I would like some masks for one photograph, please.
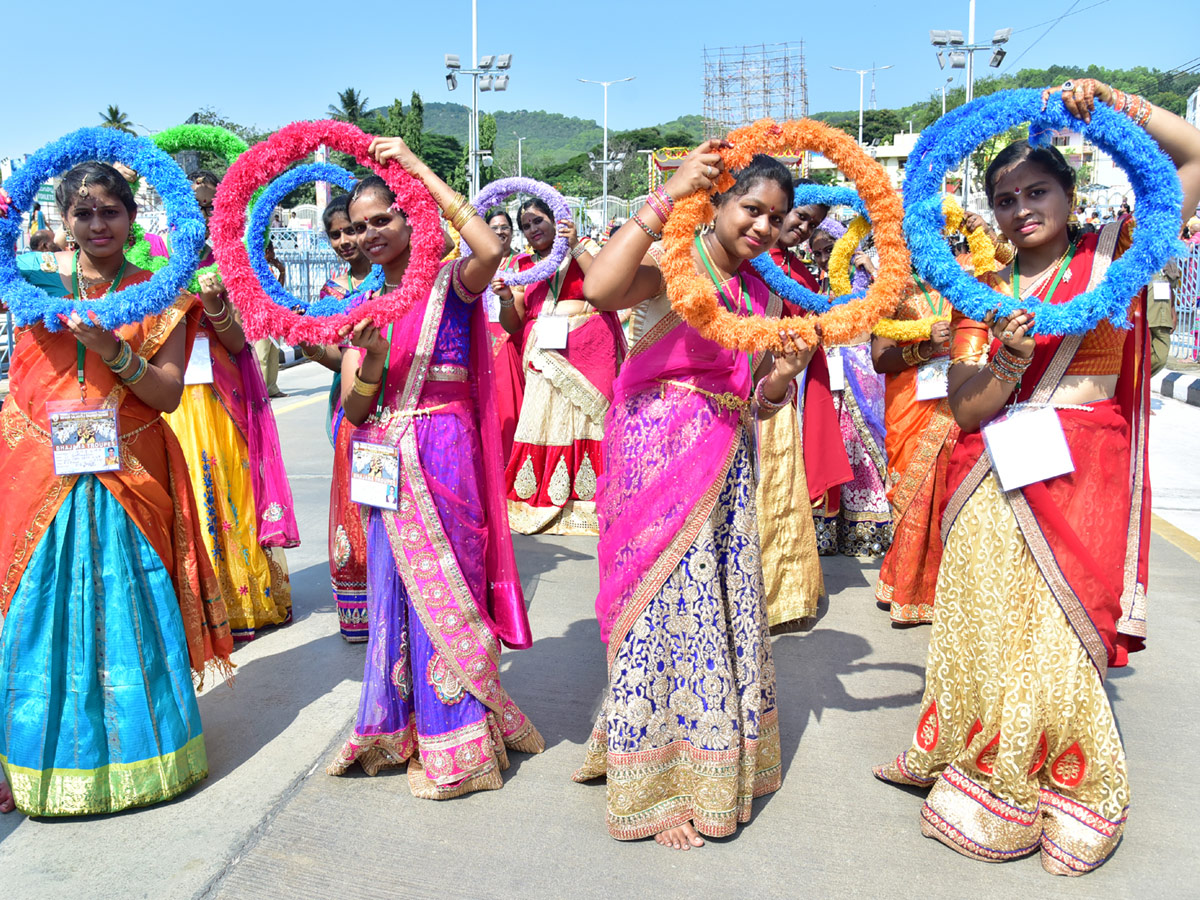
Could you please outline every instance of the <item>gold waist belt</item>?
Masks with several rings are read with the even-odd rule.
[[[730,392],[716,393],[685,382],[681,382],[673,380],[660,379],[658,383],[662,384],[661,395],[665,398],[666,387],[674,387],[689,391],[703,396],[725,409],[738,412],[743,412],[749,410],[751,406],[750,401]]]

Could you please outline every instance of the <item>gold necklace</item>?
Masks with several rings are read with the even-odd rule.
[[[1069,241],[1067,247],[1059,257],[1032,282],[1030,287],[1020,293],[1021,299],[1026,299],[1037,294],[1049,281],[1052,276],[1059,268],[1074,245],[1074,241]]]

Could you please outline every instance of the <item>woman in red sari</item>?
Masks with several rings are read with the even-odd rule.
[[[913,746],[874,773],[897,784],[931,787],[921,812],[922,832],[975,859],[1001,861],[1040,851],[1043,866],[1054,874],[1081,875],[1104,863],[1122,838],[1130,796],[1123,746],[1102,681],[1109,666],[1122,666],[1145,639],[1149,495],[1146,455],[1149,377],[1143,291],[1130,302],[1130,331],[1102,322],[1082,337],[1029,336],[1034,317],[1020,310],[1007,318],[976,322],[955,314],[951,342],[949,402],[962,434],[950,460],[942,533],[945,542],[920,716]],[[986,171],[985,188],[1000,229],[1018,250],[1012,265],[989,279],[995,288],[1060,304],[1100,283],[1110,261],[1128,245],[1132,227],[1127,219],[1075,240],[1067,227],[1075,174],[1055,148],[1034,149],[1022,140],[1001,151]],[[1075,470],[1005,492],[997,479],[979,429],[1013,402],[1055,409]],[[1133,97],[1126,108],[1151,114],[1145,128],[1178,166],[1187,210],[1200,198],[1200,133],[1173,114]],[[1110,104],[1116,93],[1107,85],[1086,79],[1063,85],[1066,108],[1084,119],[1097,99]]]
[[[500,321],[521,353],[522,399],[506,473],[510,525],[517,533],[598,534],[595,499],[597,482],[604,472],[604,419],[613,397],[613,383],[626,348],[618,314],[593,309],[583,297],[583,279],[598,248],[590,241],[578,239],[573,222],[556,223],[546,202],[535,197],[522,204],[517,220],[534,254],[548,255],[557,234],[567,237],[571,251],[551,278],[515,293],[498,280],[493,287],[500,298]]]

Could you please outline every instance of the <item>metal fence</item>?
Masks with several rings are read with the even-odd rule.
[[[329,244],[323,230],[274,228],[269,232],[276,256],[286,269],[286,288],[292,294],[310,303],[316,300],[323,285],[345,265]]]
[[[1197,315],[1197,307],[1200,302],[1200,244],[1190,243],[1188,247],[1189,253],[1175,262],[1180,267],[1180,278],[1175,291],[1174,304],[1177,318],[1171,341],[1170,356],[1196,361],[1200,360],[1200,326]]]

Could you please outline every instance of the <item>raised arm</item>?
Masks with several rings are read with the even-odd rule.
[[[480,294],[486,289],[502,260],[501,240],[487,225],[465,198],[453,190],[413,153],[400,137],[374,138],[369,148],[371,155],[381,164],[390,159],[396,159],[404,169],[423,183],[439,206],[445,216],[471,248],[472,252],[460,270],[460,278],[467,289]]]
[[[606,310],[628,309],[660,292],[661,274],[658,268],[644,261],[652,243],[660,237],[664,222],[656,208],[648,202],[635,215],[632,222],[621,228],[602,248],[586,269],[583,291],[586,300],[598,309]],[[709,139],[689,154],[664,187],[672,203],[697,191],[712,189],[723,165],[717,150],[722,144],[718,141]]]

